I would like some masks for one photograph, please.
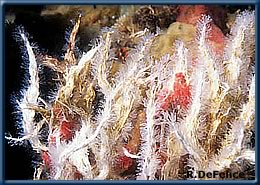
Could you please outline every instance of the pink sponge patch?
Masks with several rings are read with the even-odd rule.
[[[177,108],[178,106],[182,109],[187,109],[191,99],[191,86],[188,84],[187,83],[185,76],[183,73],[177,73],[175,76],[175,81],[173,87],[173,91],[171,91],[166,88],[165,87],[157,97],[160,103],[160,109],[165,110],[167,110],[172,107],[173,108]]]
[[[209,14],[210,9],[207,6],[203,5],[198,5],[192,6],[183,5],[179,6],[179,16],[177,17],[177,21],[182,23],[191,24],[195,26],[203,15],[205,15]],[[209,30],[209,38],[208,36],[209,41],[212,46],[213,50],[218,54],[222,54],[224,49],[225,39],[225,37],[223,33],[219,27],[215,25],[214,21],[213,20],[210,26],[211,26],[211,30]]]

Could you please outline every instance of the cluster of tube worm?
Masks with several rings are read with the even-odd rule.
[[[11,142],[20,142],[28,139],[34,150],[40,154],[42,158],[35,172],[34,179],[73,180],[103,180],[118,179],[156,180],[185,179],[184,173],[191,170],[195,173],[201,170],[205,171],[224,170],[229,169],[231,165],[242,158],[254,165],[254,150],[246,145],[249,137],[254,127],[255,107],[255,78],[254,74],[255,30],[255,13],[250,11],[244,11],[238,15],[229,35],[225,37],[225,45],[222,51],[218,52],[212,47],[211,35],[214,35],[215,26],[210,17],[202,14],[196,23],[197,31],[195,42],[196,50],[192,50],[181,40],[172,43],[175,49],[173,54],[167,54],[158,59],[151,55],[151,49],[160,35],[159,30],[152,34],[148,29],[140,30],[135,29],[128,24],[130,18],[126,16],[121,17],[115,25],[110,28],[103,29],[90,50],[82,54],[78,59],[74,53],[76,36],[80,25],[80,15],[71,32],[63,62],[51,56],[37,57],[24,31],[20,30],[19,34],[27,51],[28,59],[29,86],[24,90],[23,96],[18,102],[18,106],[21,112],[23,133],[23,137],[19,138],[5,137]],[[56,72],[59,79],[59,87],[53,101],[47,102],[40,97],[39,82],[39,66],[45,66]],[[39,133],[44,128],[48,130],[48,137],[47,142],[41,142]],[[121,40],[127,40],[131,43],[131,47],[116,47]],[[36,114],[41,117],[36,120]]]

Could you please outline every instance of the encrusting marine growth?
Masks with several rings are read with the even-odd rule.
[[[224,36],[209,15],[199,14],[198,18],[192,21],[196,27],[196,36],[191,45],[181,40],[175,40],[172,44],[173,54],[165,54],[161,57],[156,57],[154,50],[158,41],[163,37],[163,31],[156,29],[151,32],[146,28],[139,27],[134,24],[131,16],[122,16],[113,27],[103,29],[90,50],[78,58],[74,54],[76,35],[80,26],[81,15],[77,20],[71,32],[63,62],[51,56],[36,56],[24,30],[20,27],[18,32],[28,55],[28,86],[23,92],[23,97],[16,102],[21,112],[23,133],[21,138],[5,137],[12,145],[28,139],[34,150],[40,154],[42,158],[35,172],[34,179],[67,180],[121,180],[125,179],[148,180],[161,180],[188,179],[184,174],[188,171],[196,172],[201,171],[209,172],[216,171],[231,171],[235,169],[246,173],[242,164],[255,165],[255,150],[248,145],[255,121],[255,76],[254,72],[255,58],[255,11],[244,11],[237,16],[229,34]],[[56,72],[59,79],[59,87],[52,102],[47,102],[40,97],[39,80],[40,66],[45,66]],[[40,138],[42,127],[48,131],[48,139],[44,143]],[[184,25],[191,22],[182,20],[184,15],[181,15],[176,19]],[[189,179],[198,180],[201,178],[195,177]]]

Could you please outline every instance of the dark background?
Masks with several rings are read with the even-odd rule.
[[[64,21],[58,16],[53,16],[45,20],[40,14],[44,6],[25,6],[5,6],[6,13],[10,13],[16,17],[14,22],[5,23],[5,49],[5,81],[5,104],[5,115],[5,131],[14,137],[18,137],[16,124],[17,120],[14,113],[15,109],[12,103],[14,95],[19,97],[19,90],[23,87],[25,70],[22,66],[23,64],[21,47],[19,46],[19,42],[16,42],[14,35],[15,35],[15,28],[20,25],[22,25],[28,33],[34,37],[29,39],[36,43],[41,48],[46,48],[42,52],[50,54],[61,53],[57,51],[62,48],[66,26],[68,25],[63,24]],[[27,143],[20,146],[11,146],[5,140],[5,179],[32,179],[36,162],[39,158],[38,154],[32,152],[31,146]]]

